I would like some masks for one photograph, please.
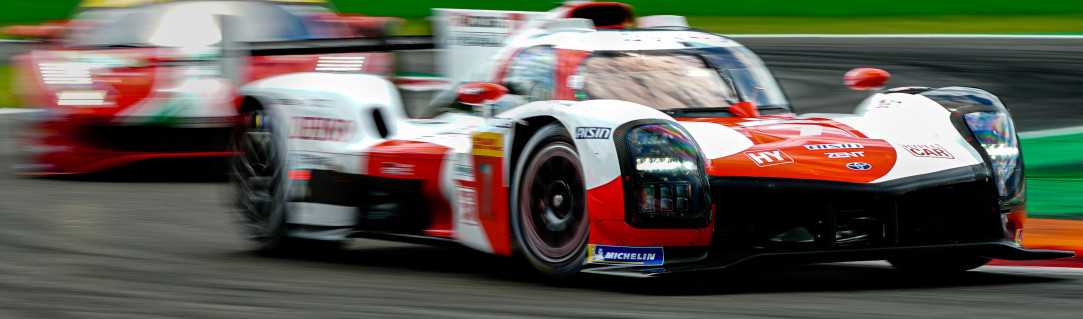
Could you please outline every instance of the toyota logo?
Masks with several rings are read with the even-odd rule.
[[[872,169],[872,165],[867,163],[861,162],[851,162],[846,165],[846,167],[852,170],[864,171]]]

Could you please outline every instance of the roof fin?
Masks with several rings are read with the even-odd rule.
[[[655,15],[653,16],[645,16],[637,19],[637,24],[639,28],[656,28],[679,27],[689,27],[687,20],[684,16],[670,15]]]
[[[593,21],[589,19],[577,18],[565,18],[561,19],[556,19],[545,22],[542,28],[548,31],[554,32],[561,31],[595,31],[595,29]]]

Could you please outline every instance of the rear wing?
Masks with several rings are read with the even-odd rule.
[[[535,22],[548,18],[550,12],[510,11],[437,8],[433,12],[432,22],[434,39],[442,50],[436,60],[440,73],[455,82],[469,81],[474,69],[491,59],[507,45],[507,41],[529,27]]]
[[[432,36],[389,36],[346,38],[326,38],[274,41],[245,42],[235,40],[242,38],[241,22],[235,17],[227,15],[219,15],[222,34],[220,67],[226,77],[237,83],[246,83],[253,79],[251,74],[260,74],[254,78],[259,78],[268,74],[299,72],[307,70],[287,67],[280,72],[268,71],[265,66],[280,62],[297,61],[289,57],[275,58],[279,56],[315,56],[318,60],[314,71],[362,72],[390,76],[395,73],[396,58],[394,52],[418,50],[429,50],[436,47]],[[326,67],[320,68],[323,63]]]
[[[375,38],[338,38],[259,42],[241,42],[235,50],[244,55],[251,56],[307,55],[312,54],[384,52],[434,49],[436,46],[432,36],[387,36]]]

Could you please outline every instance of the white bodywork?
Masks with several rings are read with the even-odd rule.
[[[504,186],[509,186],[516,173],[513,145],[531,136],[516,136],[516,128],[533,119],[545,118],[559,123],[574,136],[577,128],[605,128],[616,133],[618,126],[634,121],[648,119],[679,123],[697,142],[706,161],[733,156],[754,147],[755,143],[743,133],[726,125],[707,122],[679,122],[665,113],[644,105],[614,100],[562,101],[539,101],[516,106],[487,118],[467,113],[446,113],[430,119],[408,119],[398,92],[390,81],[374,75],[312,72],[277,76],[250,83],[240,90],[243,95],[257,98],[263,105],[277,114],[278,124],[290,127],[291,137],[288,146],[290,168],[333,170],[349,174],[367,174],[369,151],[388,140],[426,142],[446,147],[439,173],[440,192],[451,206],[454,239],[469,247],[491,253],[494,249],[484,228],[467,215],[476,213],[478,190],[458,188],[456,181],[473,181],[473,174],[460,174],[459,169],[472,172],[479,168],[474,164],[472,135],[480,132],[495,133],[503,137],[502,153]],[[819,136],[822,129],[811,118],[827,118],[851,127],[871,138],[886,141],[895,147],[896,161],[890,171],[871,183],[878,183],[982,163],[982,156],[970,146],[951,123],[948,111],[935,102],[917,94],[873,94],[851,114],[807,114],[791,118],[756,118],[740,124],[798,127],[802,136]],[[739,47],[738,43],[724,37],[693,31],[596,32],[589,30],[550,30],[543,28],[527,28],[506,40],[503,47],[487,48],[503,58],[521,48],[554,43],[556,48],[624,50],[680,49],[690,46]],[[587,189],[594,189],[620,179],[622,174],[614,137],[573,139],[581,160]],[[323,204],[293,203],[290,223],[320,226],[350,226],[354,212],[351,208]],[[491,81],[499,63],[495,58],[458,54],[456,60],[443,63],[456,63],[455,74],[463,74],[462,65],[476,65],[473,80]],[[904,144],[937,144],[953,154],[953,158],[925,158],[905,155]],[[335,123],[334,133],[308,131],[295,119],[315,119],[319,123]],[[382,137],[374,122],[374,111],[380,111],[387,128],[387,135]]]

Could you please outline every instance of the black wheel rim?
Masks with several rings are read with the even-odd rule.
[[[266,113],[261,111],[254,111],[247,116],[242,126],[231,141],[235,153],[231,160],[231,180],[236,190],[240,221],[257,241],[265,239],[273,234],[280,223],[282,208],[275,199],[282,195],[280,181],[282,177],[281,160],[273,119]]]
[[[581,166],[572,147],[565,143],[552,143],[538,152],[534,161],[524,172],[518,212],[524,240],[537,257],[551,263],[560,263],[568,260],[583,248],[587,234],[588,220],[585,209],[585,189]]]

